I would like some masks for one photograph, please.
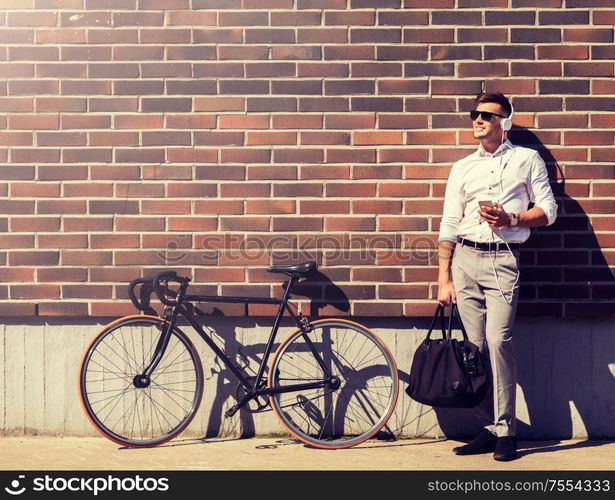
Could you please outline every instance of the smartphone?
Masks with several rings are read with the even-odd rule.
[[[478,203],[480,208],[482,206],[487,206],[491,208],[495,207],[494,206],[494,203],[491,201],[479,201]]]

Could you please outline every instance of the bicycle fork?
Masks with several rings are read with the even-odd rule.
[[[148,365],[144,368],[143,373],[137,373],[133,379],[133,385],[137,388],[147,388],[151,383],[151,375],[157,367],[161,361],[168,346],[176,318],[176,312],[170,321],[167,320],[166,326],[159,339],[152,358]]]
[[[152,359],[144,370],[142,374],[136,374],[133,380],[134,386],[138,388],[147,388],[151,383],[151,375],[158,366],[164,355],[168,346],[173,329],[177,320],[178,312],[178,306],[176,305],[171,308],[170,313],[168,310],[170,306],[166,306],[162,319],[166,322],[166,327],[159,339],[154,352]],[[177,301],[180,303],[187,287],[187,283],[182,283],[177,295]]]

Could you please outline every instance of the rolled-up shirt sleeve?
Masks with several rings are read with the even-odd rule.
[[[442,218],[440,228],[438,242],[443,241],[449,241],[456,242],[459,225],[463,217],[464,209],[464,199],[461,187],[458,170],[454,165],[450,172],[446,187]]]
[[[548,174],[545,163],[538,153],[536,152],[529,172],[530,178],[528,183],[530,202],[534,203],[534,206],[540,207],[545,213],[548,219],[547,226],[552,224],[556,221],[558,205],[555,200],[549,181]]]

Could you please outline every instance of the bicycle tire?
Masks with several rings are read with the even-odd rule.
[[[158,317],[140,315],[121,318],[104,327],[97,335],[86,350],[81,363],[79,377],[80,399],[89,420],[102,435],[116,443],[136,448],[157,446],[174,438],[188,426],[198,410],[203,395],[203,370],[199,355],[189,338],[178,327],[174,328],[167,348],[158,366],[151,376],[151,383],[146,387],[140,388],[135,385],[134,377],[142,372],[151,359],[157,342],[167,323]]]
[[[295,437],[306,444],[319,448],[337,449],[355,446],[376,435],[384,426],[392,414],[396,404],[399,386],[398,372],[394,359],[387,347],[372,331],[357,323],[343,319],[323,319],[311,323],[312,330],[307,334],[326,366],[341,382],[338,388],[326,387],[270,395],[270,405],[283,426]],[[275,354],[269,372],[269,388],[311,381],[324,380],[325,376],[301,331],[297,329],[280,345]]]

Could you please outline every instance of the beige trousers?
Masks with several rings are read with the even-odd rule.
[[[513,287],[517,276],[519,257],[519,250],[513,250],[512,255],[506,247],[497,251],[485,251],[456,244],[451,270],[457,298],[458,308],[470,341],[478,346],[492,372],[493,390],[484,401],[474,409],[483,427],[499,437],[516,435],[515,403],[517,374],[516,360],[512,337],[512,330],[517,306],[519,291],[519,282]],[[500,287],[510,304],[502,297],[496,279],[496,275]]]

